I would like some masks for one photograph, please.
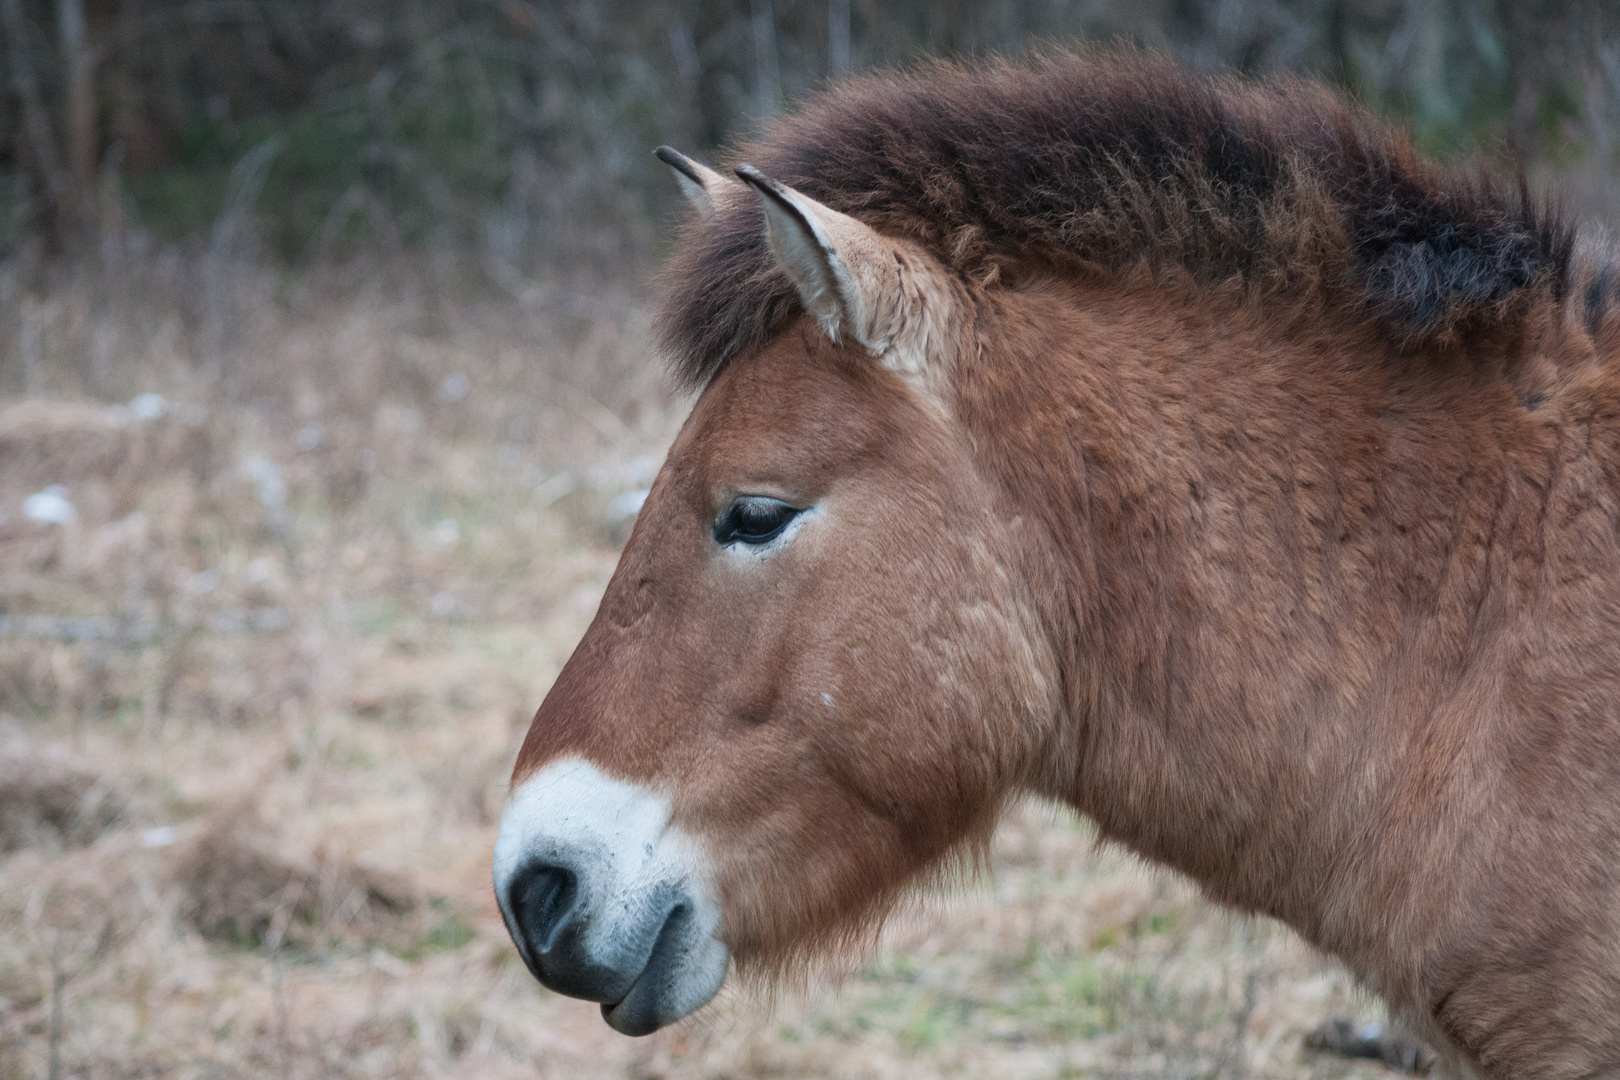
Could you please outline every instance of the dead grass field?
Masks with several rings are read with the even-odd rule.
[[[268,275],[151,259],[36,293],[0,276],[0,570],[0,1080],[28,1077],[850,1077],[1344,1077],[1383,1071],[1305,1054],[1301,1036],[1326,1016],[1375,1018],[1379,1008],[1280,927],[1234,920],[1200,902],[1186,885],[1094,844],[1088,826],[1045,806],[1019,807],[998,836],[988,879],[897,918],[878,953],[849,976],[777,996],[733,989],[695,1019],[642,1041],[614,1035],[590,1006],[541,991],[511,950],[489,894],[489,857],[509,766],[530,716],[591,615],[613,567],[636,491],[645,488],[687,405],[666,391],[635,307],[533,287],[508,304],[446,307],[392,285],[334,301],[313,286],[287,297]]]

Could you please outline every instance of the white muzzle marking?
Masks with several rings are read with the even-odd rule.
[[[601,1002],[607,1023],[625,1034],[647,1034],[696,1010],[713,998],[724,980],[730,954],[718,936],[720,917],[699,847],[692,838],[670,825],[670,801],[643,787],[609,777],[588,762],[572,757],[547,766],[513,790],[503,811],[494,856],[494,890],[508,929],[529,968],[544,985],[562,993]]]

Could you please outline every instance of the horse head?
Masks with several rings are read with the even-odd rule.
[[[859,938],[910,883],[982,839],[1056,709],[1056,665],[1026,568],[1036,562],[1032,532],[977,473],[972,446],[951,421],[944,379],[969,356],[969,290],[920,247],[880,233],[744,165],[731,180],[664,149],[700,215],[750,212],[805,310],[779,334],[727,367],[706,386],[657,476],[593,622],[538,711],[518,758],[495,852],[496,897],[512,936],[534,976],[558,992],[601,1002],[607,1022],[624,1033],[645,1034],[702,1006],[718,991],[730,965],[771,972],[830,942]]]

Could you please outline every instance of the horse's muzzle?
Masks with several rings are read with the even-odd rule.
[[[602,1003],[603,1016],[613,1028],[629,1035],[647,1034],[703,1006],[720,989],[729,955],[717,936],[719,912],[709,899],[690,843],[668,825],[668,803],[636,786],[608,778],[584,761],[567,761],[550,765],[515,789],[503,814],[494,863],[496,896],[506,925],[528,968],[542,984],[559,993]]]

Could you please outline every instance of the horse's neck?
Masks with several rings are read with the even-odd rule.
[[[1041,785],[1096,817],[1105,834],[1196,876],[1218,895],[1244,906],[1268,897],[1276,915],[1313,893],[1340,853],[1330,849],[1380,810],[1414,729],[1406,721],[1432,707],[1497,617],[1492,590],[1538,484],[1501,444],[1498,417],[1456,376],[1391,375],[1383,345],[1353,332],[1284,332],[1237,305],[1207,314],[1157,298],[1102,293],[1066,308],[1043,296],[1015,323],[1041,340],[1013,342],[1001,355],[1010,367],[992,378],[1025,378],[1023,417],[978,420],[1023,441],[997,447],[1013,498],[1044,521],[1065,579],[1072,712]]]

